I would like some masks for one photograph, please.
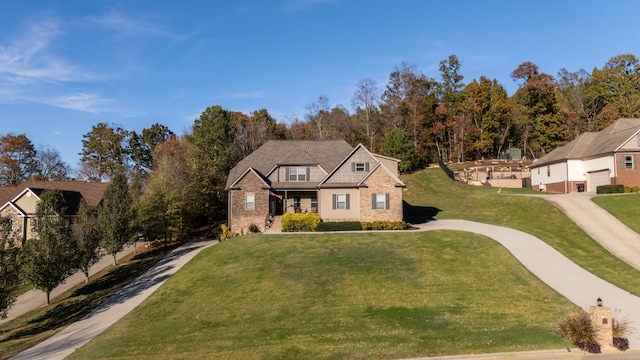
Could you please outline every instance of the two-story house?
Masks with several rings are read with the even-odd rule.
[[[288,212],[317,212],[323,221],[371,221],[378,220],[401,221],[403,217],[402,189],[406,186],[398,177],[398,166],[399,160],[371,153],[361,144],[354,148],[344,141],[297,141],[273,140],[266,143],[237,164],[230,172],[226,186],[228,193],[228,223],[231,230],[237,233],[246,233],[250,224],[256,224],[263,232],[269,216],[278,216]]]

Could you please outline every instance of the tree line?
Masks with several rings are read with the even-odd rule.
[[[15,185],[28,180],[77,180],[110,182],[119,189],[106,191],[102,206],[80,214],[56,231],[75,247],[88,241],[95,252],[101,249],[113,254],[139,233],[149,239],[185,238],[192,235],[194,230],[224,222],[226,218],[226,193],[224,189],[228,172],[240,160],[270,139],[317,140],[343,139],[354,146],[361,142],[374,152],[401,159],[400,170],[404,172],[417,170],[437,161],[453,162],[498,158],[508,147],[518,147],[529,158],[540,157],[584,132],[601,130],[619,117],[640,117],[640,64],[633,54],[614,56],[601,67],[588,72],[583,69],[573,72],[561,68],[555,76],[544,73],[532,62],[523,62],[509,74],[518,85],[516,92],[511,97],[497,80],[484,77],[465,83],[460,60],[453,54],[439,63],[439,79],[426,76],[415,65],[401,63],[391,74],[384,88],[369,78],[358,81],[351,101],[352,113],[342,105],[332,106],[328,98],[322,95],[306,106],[303,118],[291,117],[278,123],[265,108],[246,114],[214,106],[205,109],[185,134],[178,135],[162,124],[156,123],[138,133],[115,124],[99,123],[83,136],[80,167],[74,175],[54,149],[34,146],[25,134],[6,134],[0,138],[0,186]],[[10,273],[20,264],[30,264],[25,260],[13,261],[28,253],[30,245],[54,236],[36,229],[38,222],[33,223],[36,240],[20,249],[6,245],[0,268]],[[84,269],[74,259],[67,270]],[[5,244],[11,243],[9,231],[2,231]],[[54,213],[61,214],[61,207],[52,206]],[[33,262],[30,272],[43,265]],[[98,237],[91,229],[100,229]],[[43,229],[55,228],[47,224]],[[112,195],[119,201],[109,200]],[[34,250],[34,254],[46,251]]]

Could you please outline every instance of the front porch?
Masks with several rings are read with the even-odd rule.
[[[269,198],[269,214],[275,215],[274,217],[282,215],[286,213],[295,213],[318,212],[318,198],[317,191],[284,190],[277,191],[270,191]]]

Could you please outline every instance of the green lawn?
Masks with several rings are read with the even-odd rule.
[[[439,231],[407,234],[381,233],[314,235],[249,235],[233,239],[203,251],[138,308],[95,340],[72,355],[70,359],[120,358],[135,359],[372,359],[385,359],[486,352],[558,348],[568,345],[553,333],[557,319],[576,308],[528,272],[507,251],[492,240],[478,235],[452,231]]]
[[[568,345],[553,332],[559,317],[577,308],[527,272],[507,251],[492,240],[474,234],[452,231],[420,233],[360,233],[263,235],[255,234],[238,237],[203,251],[139,307],[104,333],[69,358],[78,359],[113,358],[140,359],[371,359],[388,359],[443,355],[562,348]],[[436,219],[459,218],[512,227],[539,237],[589,271],[635,294],[640,294],[640,273],[608,253],[555,207],[542,199],[530,197],[534,192],[524,189],[504,189],[498,194],[495,188],[472,187],[451,181],[437,168],[401,177],[407,186],[403,196],[408,204],[405,214],[411,222],[421,221],[434,214]]]
[[[411,205],[406,212],[410,218],[420,220],[420,213],[433,212],[433,207],[443,210],[436,215],[435,219],[464,219],[514,228],[538,237],[587,270],[612,283],[640,297],[640,272],[611,254],[588,235],[556,207],[543,199],[527,196],[514,196],[528,194],[540,194],[529,189],[502,189],[500,194],[494,187],[474,187],[451,181],[440,169],[429,169],[402,178],[407,186],[403,199]],[[632,196],[598,196],[597,199],[619,199],[620,203],[619,208],[632,207],[638,198]],[[623,211],[618,211],[614,216],[622,216]]]
[[[594,202],[617,218],[631,229],[640,234],[640,223],[638,220],[640,217],[640,194],[636,193],[627,194],[603,195],[592,198]]]

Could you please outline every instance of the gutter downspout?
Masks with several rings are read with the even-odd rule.
[[[569,163],[567,160],[566,165],[566,170],[565,187],[565,194],[568,194],[568,186],[569,178],[568,180],[569,174]]]

